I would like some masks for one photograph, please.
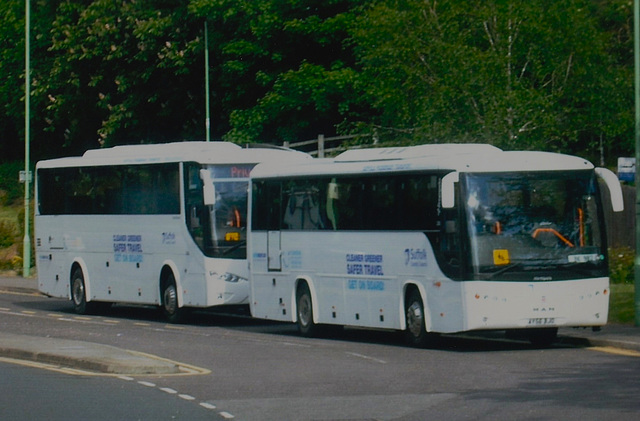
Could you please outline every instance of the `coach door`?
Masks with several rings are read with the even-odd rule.
[[[281,271],[282,267],[281,235],[281,231],[268,231],[267,243],[267,249],[268,271]]]

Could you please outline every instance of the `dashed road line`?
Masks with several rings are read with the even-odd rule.
[[[179,391],[169,387],[158,387],[155,383],[141,380],[136,382],[142,386],[153,388],[157,388],[157,390],[164,392],[168,394],[175,395],[184,400],[189,401],[197,401],[196,397],[186,394],[179,393]],[[208,410],[214,410],[218,409],[217,406],[209,401],[199,401],[198,405]],[[233,419],[236,417],[234,415],[226,411],[219,411],[218,415],[225,419]],[[131,377],[127,376],[118,376],[117,378],[127,381],[134,381],[135,379]]]
[[[388,363],[384,360],[372,357],[366,355],[353,352],[346,352],[347,355],[350,355],[359,358],[378,363],[383,364]]]
[[[145,381],[138,381],[138,384],[148,387],[154,387],[157,386],[153,383]]]

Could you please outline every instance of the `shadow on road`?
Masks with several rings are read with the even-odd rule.
[[[408,347],[401,332],[393,331],[335,327],[327,327],[318,338],[304,338],[300,336],[295,325],[290,323],[283,323],[251,318],[248,307],[241,306],[223,309],[194,310],[183,325],[201,328],[214,327],[260,334],[281,335],[285,337],[294,337],[306,342],[318,340],[355,342],[389,346]],[[429,349],[453,352],[491,352],[540,350],[526,341],[507,340],[503,331],[495,332],[478,332],[449,335],[441,335],[435,338]],[[93,315],[99,317],[164,324],[167,323],[156,306],[114,305],[109,308]],[[70,302],[58,299],[17,300],[13,304],[24,309],[66,314],[71,317],[77,316]],[[551,348],[575,348],[576,344],[564,344],[560,341]]]

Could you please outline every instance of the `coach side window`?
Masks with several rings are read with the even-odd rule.
[[[252,193],[253,197],[252,222],[252,229],[257,230],[281,230],[281,224],[282,205],[281,188],[281,184],[277,181],[256,181],[253,185],[253,189]]]

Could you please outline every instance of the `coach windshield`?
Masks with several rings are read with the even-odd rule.
[[[605,239],[599,227],[603,226],[597,181],[592,171],[574,172],[556,172],[498,173],[466,174],[465,195],[473,271],[477,279],[532,280],[551,280],[575,278],[576,273],[589,277],[607,276]]]
[[[187,223],[192,237],[205,254],[211,257],[246,258],[246,231],[248,176],[254,164],[230,165],[212,165],[202,166],[190,163],[187,167],[187,193],[186,197]]]

